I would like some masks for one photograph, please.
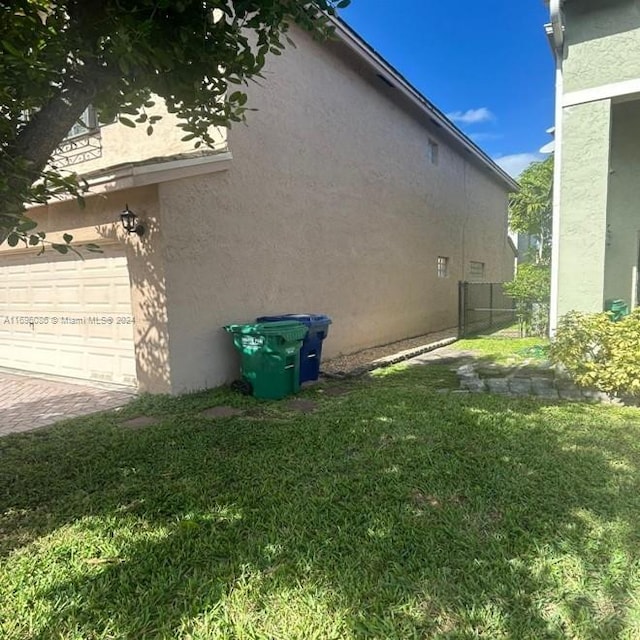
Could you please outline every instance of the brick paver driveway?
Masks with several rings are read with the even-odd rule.
[[[0,371],[0,436],[40,428],[61,420],[80,416],[100,411],[112,409],[125,404],[135,397],[134,391],[120,388],[101,388],[86,385],[9,373]]]

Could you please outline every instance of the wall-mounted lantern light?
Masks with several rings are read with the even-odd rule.
[[[126,204],[125,209],[120,215],[121,222],[124,229],[128,234],[134,233],[141,237],[145,233],[145,229],[143,225],[139,223],[137,215],[129,209],[128,204]]]

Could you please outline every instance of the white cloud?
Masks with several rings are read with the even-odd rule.
[[[466,134],[475,142],[478,143],[482,142],[498,140],[503,138],[503,134],[484,132],[480,132],[476,133],[470,133]]]
[[[477,109],[470,109],[466,111],[457,111],[447,114],[447,117],[454,122],[462,124],[477,124],[479,123],[493,121],[495,118],[494,114],[486,107],[481,107]]]
[[[495,157],[494,161],[512,177],[516,178],[533,162],[540,161],[544,159],[539,153],[520,153]]]

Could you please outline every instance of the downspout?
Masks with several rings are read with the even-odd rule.
[[[564,44],[564,22],[562,12],[562,5],[565,0],[550,0],[550,15],[554,47],[556,54],[563,52]]]
[[[560,231],[560,209],[561,175],[563,132],[563,68],[564,46],[564,22],[562,12],[562,6],[563,0],[550,0],[551,32],[556,62],[555,129],[555,139],[553,189],[552,204],[553,208],[552,225],[551,280],[549,329],[551,338],[555,333],[559,317],[558,309],[559,295],[559,263],[560,249],[559,245]]]

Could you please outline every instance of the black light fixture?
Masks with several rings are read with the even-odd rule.
[[[128,204],[126,204],[125,209],[120,215],[121,222],[124,229],[128,234],[134,233],[141,237],[145,232],[144,226],[138,222],[138,218],[136,214],[129,209]]]

